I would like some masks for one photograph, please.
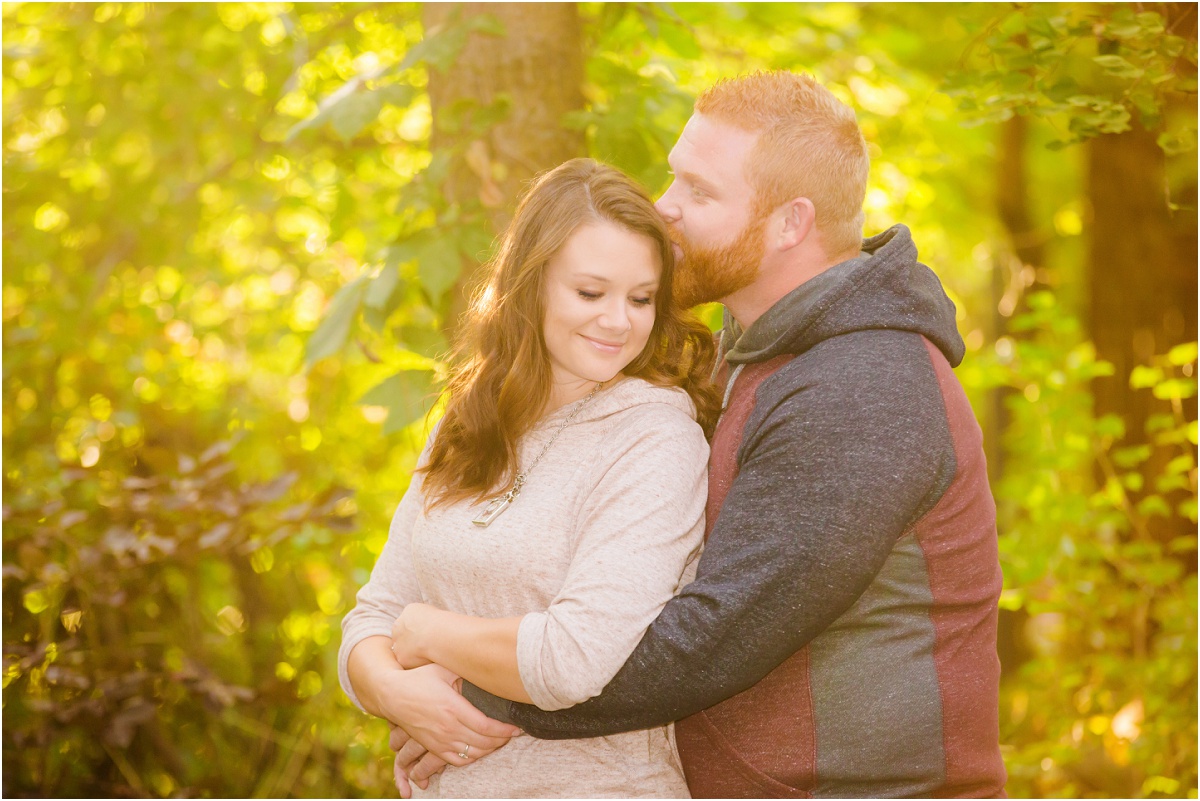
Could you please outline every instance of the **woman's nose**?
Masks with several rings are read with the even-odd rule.
[[[631,325],[624,299],[620,298],[606,305],[600,318],[600,323],[605,329],[622,333],[630,329]]]

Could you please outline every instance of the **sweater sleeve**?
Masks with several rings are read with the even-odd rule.
[[[609,441],[614,449],[596,468],[599,472],[577,518],[575,547],[563,586],[545,611],[525,615],[519,627],[517,657],[523,685],[537,706],[547,710],[572,706],[600,693],[627,658],[664,605],[678,590],[685,565],[697,555],[703,537],[708,447],[700,428],[683,410],[661,403],[639,405],[622,417]]]
[[[338,674],[341,687],[355,706],[363,709],[350,683],[347,669],[350,652],[358,643],[371,636],[391,636],[393,624],[408,603],[422,601],[422,595],[416,579],[411,550],[412,527],[423,507],[420,474],[414,473],[409,486],[393,516],[385,545],[372,570],[369,580],[357,593],[355,606],[342,620],[342,640],[338,655]],[[425,451],[418,463],[424,463]]]
[[[706,543],[696,579],[665,606],[627,662],[599,696],[570,709],[552,713],[488,696],[472,686],[465,692],[486,714],[518,725],[534,736],[553,739],[598,736],[660,725],[689,716],[749,688],[828,627],[854,603],[873,579],[899,537],[930,506],[954,463],[946,464],[945,410],[919,340],[915,335],[904,348],[891,340],[865,345],[858,336],[827,342],[822,356],[810,353],[805,374],[790,373],[795,361],[759,389],[755,410],[746,425],[739,454],[740,467]],[[823,369],[812,370],[817,357],[824,359]]]

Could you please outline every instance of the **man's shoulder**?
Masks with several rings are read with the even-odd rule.
[[[764,400],[802,390],[821,390],[828,392],[862,392],[891,389],[936,387],[936,377],[932,361],[940,351],[930,346],[927,339],[918,333],[892,329],[865,329],[848,332],[826,339],[790,359],[772,375],[763,388]]]

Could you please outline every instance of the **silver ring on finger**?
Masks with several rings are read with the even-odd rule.
[[[465,759],[470,759],[469,754],[470,746],[468,743],[463,750],[457,754],[460,758]]]

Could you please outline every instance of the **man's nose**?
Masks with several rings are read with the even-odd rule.
[[[665,192],[661,195],[655,206],[662,217],[669,223],[673,223],[678,222],[681,217],[679,205],[676,201],[676,182],[672,181]]]

